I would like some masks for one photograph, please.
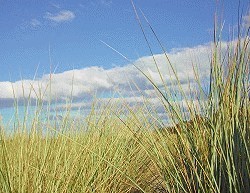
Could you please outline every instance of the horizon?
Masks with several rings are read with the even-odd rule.
[[[84,107],[89,108],[94,96],[106,100],[113,97],[118,98],[124,97],[127,101],[138,102],[142,99],[136,87],[129,84],[133,81],[152,101],[157,107],[156,97],[153,93],[153,88],[133,65],[134,64],[145,72],[158,84],[162,84],[141,31],[130,1],[95,0],[86,2],[78,0],[73,3],[67,3],[63,1],[48,1],[27,3],[0,2],[0,41],[4,43],[0,44],[0,65],[1,69],[0,80],[0,112],[5,120],[13,107],[14,97],[21,101],[30,97],[32,100],[36,98],[38,89],[44,90],[50,79],[50,71],[54,72],[51,83],[52,93],[43,96],[46,102],[52,97],[55,101],[59,101],[61,105],[73,97],[73,103],[76,109]],[[192,71],[192,58],[197,62],[201,78],[205,83],[209,78],[209,58],[211,43],[213,35],[213,20],[216,9],[223,10],[224,29],[223,34],[223,50],[228,42],[233,41],[232,34],[227,28],[233,28],[237,33],[237,26],[238,2],[225,3],[217,6],[215,2],[207,1],[199,2],[179,1],[171,2],[167,0],[157,0],[153,2],[146,2],[134,1],[136,8],[141,9],[153,27],[162,43],[166,49],[171,61],[174,65],[183,87],[187,90],[189,79],[194,86],[194,75]],[[164,77],[164,81],[169,84],[171,75],[166,68],[167,63],[165,57],[143,18],[140,13],[141,19],[147,35]],[[241,1],[240,8],[243,15],[242,20],[243,24],[249,26],[250,22],[250,16],[248,11],[249,1]],[[132,63],[127,61],[102,42],[106,43],[130,59]],[[16,93],[13,97],[13,88]]]

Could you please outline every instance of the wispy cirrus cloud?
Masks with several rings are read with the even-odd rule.
[[[41,26],[43,24],[37,19],[31,19],[30,24],[31,27],[33,28],[37,28]]]
[[[35,18],[31,19],[27,21],[24,21],[24,22],[20,24],[20,28],[23,30],[27,29],[36,30],[43,26],[43,23],[39,20]]]
[[[75,16],[74,12],[67,10],[61,10],[60,12],[54,13],[46,12],[43,17],[37,18],[33,18],[24,22],[20,25],[21,29],[26,29],[37,30],[47,25],[46,20],[48,20],[56,23],[60,23],[72,21],[76,16]],[[58,9],[61,7],[55,7]],[[57,5],[52,5],[55,6]]]
[[[74,12],[67,10],[62,10],[56,13],[52,13],[48,12],[44,15],[44,18],[54,22],[59,23],[70,21],[71,21],[76,17],[74,13]]]
[[[89,1],[85,1],[84,3],[84,1],[79,4],[79,5],[81,8],[85,8],[86,9],[90,6],[97,7],[95,6],[101,7],[99,6],[109,7],[113,4],[113,0],[91,0]]]
[[[101,0],[100,2],[102,5],[109,6],[113,3],[112,0]]]

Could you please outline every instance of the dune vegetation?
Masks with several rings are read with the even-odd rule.
[[[41,98],[37,98],[37,105],[35,115],[30,125],[24,121],[15,121],[14,130],[11,134],[7,132],[8,128],[1,126],[0,153],[0,192],[8,193],[19,192],[56,192],[113,193],[126,192],[130,193],[149,192],[163,193],[168,192],[214,192],[230,192],[247,193],[250,189],[250,138],[249,61],[250,57],[248,29],[239,32],[239,36],[228,43],[226,52],[221,52],[221,25],[215,24],[213,44],[211,48],[211,58],[209,92],[205,92],[199,77],[198,70],[194,67],[197,83],[197,92],[192,101],[183,90],[180,82],[177,76],[172,77],[174,84],[179,86],[179,93],[186,102],[185,111],[182,104],[175,102],[176,93],[172,93],[170,87],[165,84],[163,79],[163,86],[159,86],[148,76],[144,74],[153,87],[172,125],[165,126],[159,125],[160,119],[155,111],[146,111],[144,107],[150,105],[145,96],[144,105],[131,106],[124,100],[119,105],[111,100],[105,105],[93,105],[91,112],[82,123],[71,122],[67,113],[56,125],[51,119],[46,122],[40,119],[40,112],[43,107]],[[174,66],[173,66],[159,40],[158,42],[175,76]],[[158,40],[154,30],[149,23],[149,28]]]

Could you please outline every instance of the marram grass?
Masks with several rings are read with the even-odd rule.
[[[249,62],[250,56],[248,32],[233,43],[228,45],[226,53],[221,50],[221,42],[218,38],[215,29],[215,37],[212,49],[210,87],[209,95],[203,92],[199,78],[197,80],[199,96],[204,96],[197,105],[189,102],[187,107],[190,120],[188,122],[181,106],[169,99],[174,98],[167,86],[164,86],[164,91],[148,77],[165,109],[166,114],[175,125],[163,128],[159,126],[160,120],[148,119],[157,116],[153,111],[146,111],[140,107],[134,108],[125,103],[122,107],[111,103],[96,110],[94,106],[90,114],[82,124],[75,124],[70,122],[67,114],[58,125],[52,122],[44,122],[39,119],[39,111],[41,107],[42,99],[38,100],[37,112],[31,125],[26,125],[25,120],[15,126],[15,132],[10,135],[6,132],[7,128],[1,126],[0,143],[0,192],[7,193],[18,192],[49,192],[118,193],[129,192],[133,193],[146,192],[170,193],[175,192],[187,192],[191,193],[200,192],[216,193],[220,192],[239,193],[250,192],[250,139]],[[178,77],[175,77],[179,85],[180,93],[185,94],[182,90]],[[176,75],[176,73],[166,54],[166,59]],[[202,115],[197,113],[202,108]],[[188,101],[187,95],[182,97]],[[40,132],[47,128],[46,133]],[[147,98],[144,105],[148,105]]]

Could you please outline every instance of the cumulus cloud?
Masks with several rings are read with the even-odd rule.
[[[52,80],[49,74],[44,75],[38,79],[32,80],[22,80],[14,82],[0,82],[0,102],[4,100],[10,100],[15,98],[20,99],[34,99],[41,98],[45,101],[52,100],[59,100],[63,101],[72,98],[75,102],[73,106],[76,108],[84,103],[78,102],[87,99],[90,101],[95,95],[100,96],[103,98],[110,98],[113,93],[119,93],[119,95],[115,95],[118,101],[121,97],[129,103],[140,103],[147,97],[150,103],[154,103],[157,107],[157,95],[152,85],[135,66],[140,69],[161,88],[165,86],[169,87],[171,91],[176,91],[179,89],[176,83],[174,75],[166,59],[164,54],[158,54],[154,56],[163,79],[164,83],[162,81],[153,60],[152,56],[146,56],[138,59],[131,64],[105,69],[101,67],[95,66],[78,69],[52,74]],[[197,64],[200,78],[208,78],[209,76],[210,61],[209,61],[211,45],[207,44],[190,48],[185,48],[171,51],[168,55],[180,81],[183,88],[184,92],[189,93],[191,88],[195,88],[195,78],[192,63]],[[1,103],[1,107],[5,104]],[[141,96],[143,92],[144,97]]]
[[[67,10],[61,10],[60,12],[52,14],[53,13],[47,12],[44,17],[44,18],[55,22],[58,23],[69,21],[71,21],[75,18],[75,14],[71,11]]]

